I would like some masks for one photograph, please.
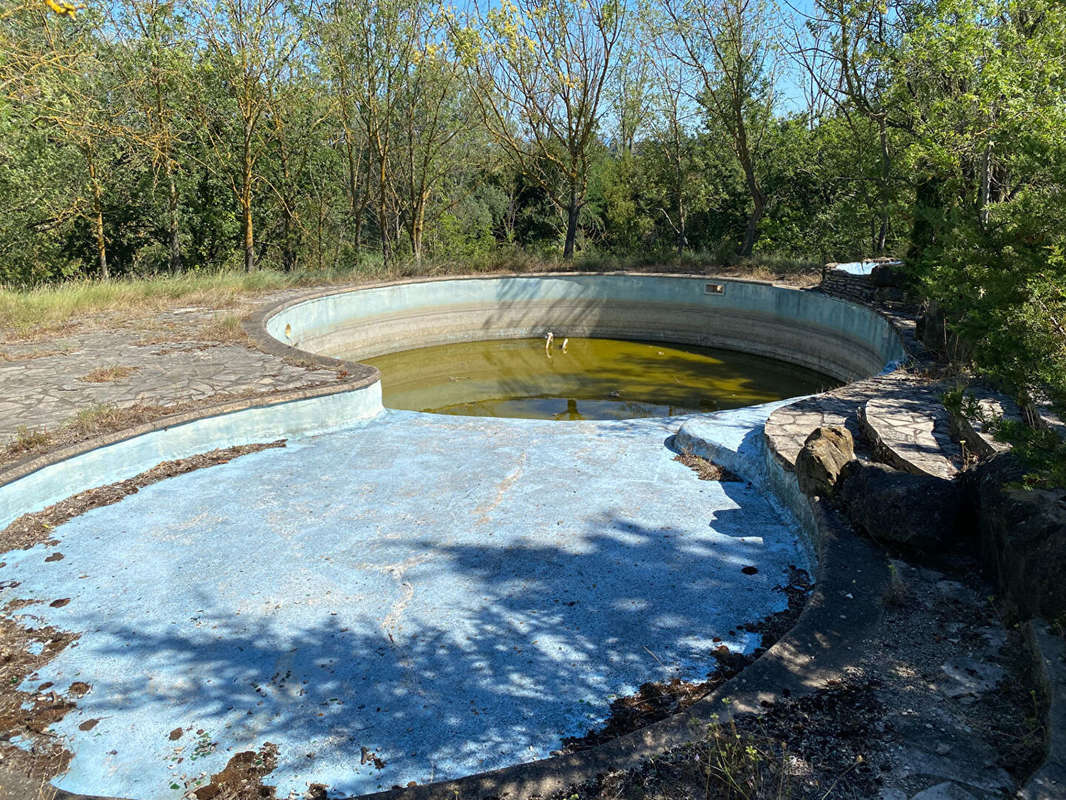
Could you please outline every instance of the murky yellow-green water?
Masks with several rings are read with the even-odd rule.
[[[691,346],[604,339],[570,339],[565,352],[559,339],[548,350],[542,338],[469,342],[415,349],[364,360],[380,369],[385,407],[460,415],[571,420],[582,419],[617,419],[672,415],[735,408],[820,391],[840,384],[828,376],[783,362],[724,350]]]

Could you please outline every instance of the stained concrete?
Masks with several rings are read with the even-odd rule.
[[[33,680],[64,687],[79,679],[93,688],[57,728],[75,754],[69,773],[56,782],[67,790],[141,798],[169,797],[224,765],[233,753],[273,742],[281,749],[274,780],[282,797],[318,781],[346,794],[449,777],[546,756],[566,737],[604,720],[609,700],[650,679],[704,676],[716,637],[735,650],[751,650],[757,639],[737,627],[785,607],[785,596],[776,590],[790,565],[809,565],[796,528],[750,484],[700,481],[665,445],[680,419],[562,423],[387,413],[354,429],[308,438],[148,487],[114,506],[97,509],[55,530],[58,546],[7,553],[4,571],[22,581],[5,595],[43,601],[24,610],[44,622],[82,635]],[[773,406],[717,414],[724,448],[748,446]],[[360,763],[363,747],[384,763]],[[87,733],[77,727],[91,718],[101,721]],[[58,609],[47,604],[58,597],[72,600]],[[57,549],[64,560],[44,562]]]
[[[87,489],[133,477],[163,461],[178,459],[224,447],[266,442],[294,436],[318,434],[355,424],[382,412],[380,381],[374,376],[358,376],[349,381],[328,386],[299,389],[266,404],[251,399],[208,408],[204,410],[161,419],[132,430],[112,434],[72,446],[71,451],[52,452],[0,473],[0,529],[20,515],[38,510]]]
[[[662,341],[718,347],[785,360],[845,380],[864,377],[903,357],[902,343],[889,321],[871,309],[817,292],[802,291],[761,282],[703,277],[619,273],[422,279],[327,293],[284,304],[262,316],[266,332],[278,341],[314,353],[360,359],[408,348],[475,340],[540,337],[549,329],[559,337],[591,337]]]

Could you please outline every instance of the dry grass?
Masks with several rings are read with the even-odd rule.
[[[17,362],[26,361],[55,356],[68,354],[70,350],[37,350],[21,353],[12,353],[0,350],[0,361],[9,362]]]
[[[810,796],[794,785],[792,755],[783,743],[769,738],[757,730],[741,730],[733,720],[725,724],[716,723],[693,727],[693,741],[652,758],[636,768],[604,775],[587,784],[550,796],[550,800],[617,800],[621,798],[642,798],[646,800],[788,800]],[[831,796],[827,791],[823,800]]]
[[[242,315],[237,313],[228,313],[217,317],[202,327],[196,337],[197,339],[226,344],[237,344],[254,348],[254,343],[243,328],[242,321]]]
[[[549,271],[598,271],[625,270],[677,272],[784,281],[803,286],[817,281],[818,269],[813,263],[761,255],[742,263],[727,265],[704,253],[687,253],[682,257],[636,256],[628,258],[604,254],[582,254],[572,263],[515,248],[496,252],[474,260],[457,261],[442,259],[420,263],[404,262],[385,267],[370,262],[348,270],[284,272],[265,268],[254,272],[198,272],[179,275],[107,280],[81,280],[26,290],[0,287],[0,330],[7,339],[30,339],[92,324],[107,312],[121,311],[125,318],[145,317],[175,307],[192,305],[215,309],[240,309],[244,302],[266,292],[290,288],[362,283],[411,277],[467,274],[518,273]]]
[[[116,381],[127,377],[137,370],[139,367],[123,365],[112,365],[104,367],[98,368],[91,371],[79,379],[80,381],[94,383],[103,383]]]
[[[11,457],[35,452],[46,448],[51,444],[52,435],[43,429],[32,429],[23,425],[16,428],[16,438],[7,446],[7,452]]]
[[[0,451],[0,468],[10,462],[30,456],[35,456],[70,445],[94,436],[126,429],[174,413],[178,413],[192,407],[192,402],[176,406],[162,406],[140,405],[124,408],[100,404],[82,410],[61,426],[53,430],[29,429],[23,426],[17,429],[16,438]]]
[[[73,325],[86,323],[88,317],[111,311],[122,311],[124,315],[132,317],[151,314],[182,305],[196,305],[211,308],[229,308],[240,300],[263,292],[301,285],[305,276],[265,270],[252,273],[225,273],[193,274],[171,277],[101,281],[76,281],[24,291],[0,288],[0,328],[9,330],[16,338],[31,337],[46,332],[56,332]],[[329,283],[328,276],[320,276],[316,282]]]
[[[174,411],[173,407],[146,405],[136,405],[124,408],[103,404],[99,404],[80,410],[63,427],[78,438],[83,438],[130,428]]]

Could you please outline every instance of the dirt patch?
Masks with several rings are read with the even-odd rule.
[[[12,352],[0,350],[0,361],[9,362],[19,362],[69,354],[72,351],[66,350],[31,350],[23,352]]]
[[[812,586],[809,575],[804,570],[791,566],[787,585],[774,587],[787,595],[788,608],[759,622],[737,627],[761,635],[760,646],[749,655],[735,653],[723,644],[710,652],[713,663],[706,680],[701,682],[685,681],[675,678],[668,682],[649,682],[640,686],[637,693],[616,699],[610,705],[611,715],[602,728],[589,730],[584,736],[565,738],[560,753],[571,753],[589,749],[663,719],[687,708],[708,695],[753,662],[793,626],[804,608]]]
[[[1020,630],[1003,612],[971,555],[950,556],[943,572],[898,560],[891,563],[898,587],[887,600],[878,638],[862,646],[862,671],[879,680],[878,693],[887,712],[881,723],[895,733],[896,748],[887,752],[894,766],[892,785],[912,794],[924,786],[913,777],[894,778],[908,762],[922,760],[948,771],[952,768],[975,781],[1011,780],[1008,795],[1043,760],[1045,701],[1033,678],[1032,659]]]
[[[0,617],[0,700],[0,797],[19,797],[14,787],[46,786],[50,780],[65,771],[72,756],[47,729],[75,706],[74,702],[53,690],[49,684],[42,684],[37,691],[23,691],[18,688],[56,655],[78,638],[76,634],[60,631],[47,626],[35,627],[33,615],[16,613],[32,604],[22,602],[7,604]],[[25,797],[46,797],[50,795],[42,791]]]
[[[196,338],[219,344],[236,344],[254,349],[257,346],[245,330],[242,323],[243,317],[249,313],[250,308],[244,308],[241,313],[234,313],[217,316],[201,328]]]
[[[138,367],[125,365],[112,365],[95,369],[78,379],[83,382],[98,383],[112,382],[126,378],[137,371]]]
[[[901,589],[887,599],[882,619],[868,638],[851,643],[852,660],[822,689],[802,698],[784,697],[759,714],[739,715],[731,723],[693,730],[693,742],[658,755],[632,770],[615,773],[553,796],[557,800],[694,800],[786,798],[801,800],[862,800],[882,796],[906,797],[948,780],[965,787],[976,797],[1011,796],[1043,758],[1045,702],[1032,679],[1032,663],[1021,634],[1000,612],[972,559],[958,558],[947,573],[895,560],[891,568]],[[773,617],[746,630],[764,630],[768,640],[792,627],[794,620]],[[641,687],[640,703],[654,706],[662,687]],[[804,585],[794,578],[786,591],[800,596]],[[691,696],[698,687],[675,687]],[[667,704],[682,709],[685,698]]]
[[[761,655],[789,631],[795,624],[807,601],[813,586],[809,573],[790,565],[787,583],[775,587],[775,590],[784,593],[787,598],[787,608],[781,611],[770,615],[756,623],[738,626],[743,630],[761,635],[761,644],[756,652]]]
[[[663,800],[768,800],[775,797],[796,800],[867,800],[878,796],[880,763],[869,755],[882,736],[873,725],[881,711],[872,686],[865,684],[838,684],[805,698],[782,701],[759,716],[745,715],[728,724],[712,724],[690,744],[669,750],[632,770],[610,774],[552,796],[553,800],[635,800],[654,797]]]
[[[211,776],[208,783],[192,790],[190,796],[199,800],[273,800],[276,796],[275,787],[262,784],[263,778],[276,768],[278,750],[275,744],[267,742],[257,751],[246,751],[235,754],[221,771]]]
[[[0,532],[0,546],[4,551],[14,549],[28,549],[40,543],[59,543],[50,536],[54,528],[92,509],[113,504],[147,486],[168,478],[230,461],[237,457],[271,448],[285,447],[285,439],[268,443],[262,443],[219,449],[187,458],[164,462],[130,479],[85,491],[40,511],[21,516]],[[58,552],[47,556],[46,561],[55,561],[63,557]]]
[[[742,479],[720,466],[702,457],[689,452],[682,452],[673,459],[695,471],[701,480],[725,482],[736,482]]]

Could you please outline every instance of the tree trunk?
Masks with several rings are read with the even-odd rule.
[[[164,170],[167,181],[168,195],[168,233],[169,269],[172,274],[180,273],[182,269],[179,234],[179,199],[174,172],[174,165],[171,156],[172,151],[168,128],[162,133]],[[154,81],[156,113],[160,125],[164,125],[165,116],[162,86],[157,77]],[[157,75],[156,66],[153,62],[153,75]]]
[[[675,209],[678,221],[675,227],[677,252],[679,256],[683,254],[684,249],[688,246],[686,227],[686,208],[684,202],[684,187],[681,146],[680,138],[675,127],[674,154],[674,181]]]
[[[250,131],[246,129],[243,147],[243,164],[241,194],[241,205],[243,228],[244,268],[247,273],[253,271],[255,266],[255,255],[252,210],[252,168]]]
[[[96,242],[99,273],[101,278],[106,280],[110,277],[108,264],[103,216],[102,189],[99,182],[94,159],[91,149],[86,149],[86,156],[88,169],[93,197],[94,225],[94,231]]]
[[[875,253],[880,256],[884,253],[886,247],[888,228],[889,230],[889,216],[886,208],[881,214],[877,232],[873,244]]]
[[[297,248],[293,230],[294,228],[292,215],[288,212],[287,208],[283,208],[282,237],[283,237],[282,256],[282,267],[284,271],[291,271],[295,270],[297,263]]]
[[[989,210],[992,194],[991,190],[993,166],[992,159],[992,143],[990,140],[986,145],[982,159],[981,174],[978,203],[980,224],[982,228],[987,227],[989,218]]]
[[[685,249],[688,245],[686,227],[686,210],[683,199],[680,192],[678,192],[677,201],[677,213],[678,217],[677,234],[677,243],[678,256],[682,255]]]
[[[569,202],[567,218],[567,226],[564,245],[563,259],[567,261],[572,261],[574,257],[580,207],[576,188],[572,188]]]
[[[245,272],[250,272],[254,270],[255,264],[255,257],[253,227],[250,198],[245,197],[242,201],[243,225],[243,236],[244,268]]]
[[[165,162],[165,168],[168,185],[168,210],[169,266],[170,272],[176,274],[182,272],[182,263],[179,236],[179,208],[177,187],[173,174],[173,167],[167,154]]]
[[[915,187],[915,199],[912,230],[911,229],[910,245],[907,258],[912,262],[919,262],[926,251],[936,240],[936,220],[943,216],[943,206],[939,189],[942,183],[939,177],[931,177],[927,176],[919,180]]]
[[[759,185],[748,144],[746,129],[739,105],[736,114],[737,132],[735,136],[735,148],[745,176],[745,180],[753,203],[753,208],[747,222],[745,235],[739,255],[743,257],[751,256],[758,231],[758,225],[764,214],[768,200]]]
[[[357,253],[361,248],[361,236],[362,218],[366,203],[366,187],[360,188],[359,176],[361,171],[361,164],[356,161],[355,148],[349,129],[345,123],[345,144],[348,168],[348,183],[352,221],[354,232],[354,242]]]
[[[881,172],[879,186],[880,223],[878,232],[874,245],[875,253],[880,256],[884,254],[890,222],[890,189],[891,163],[889,149],[887,127],[885,119],[882,115],[878,120],[881,157]]]
[[[412,215],[410,229],[410,236],[413,255],[416,263],[421,264],[423,255],[423,247],[425,220],[425,212],[428,201],[428,193],[424,192],[417,200],[415,206],[412,210]]]
[[[388,267],[392,260],[392,249],[390,245],[390,221],[388,217],[386,181],[387,181],[387,156],[382,150],[380,141],[378,141],[378,203],[377,213],[381,240],[381,244],[384,266]]]
[[[281,169],[281,184],[278,193],[281,204],[282,218],[282,267],[284,271],[293,271],[297,266],[298,250],[298,224],[291,200],[291,193],[292,181],[290,169],[290,160],[283,128],[281,118],[275,115],[275,135],[278,147],[278,156]]]
[[[754,243],[757,237],[758,226],[765,212],[766,204],[766,197],[759,191],[755,191],[753,198],[753,209],[748,218],[745,232],[745,236],[739,254],[741,257],[748,257],[752,255]]]

